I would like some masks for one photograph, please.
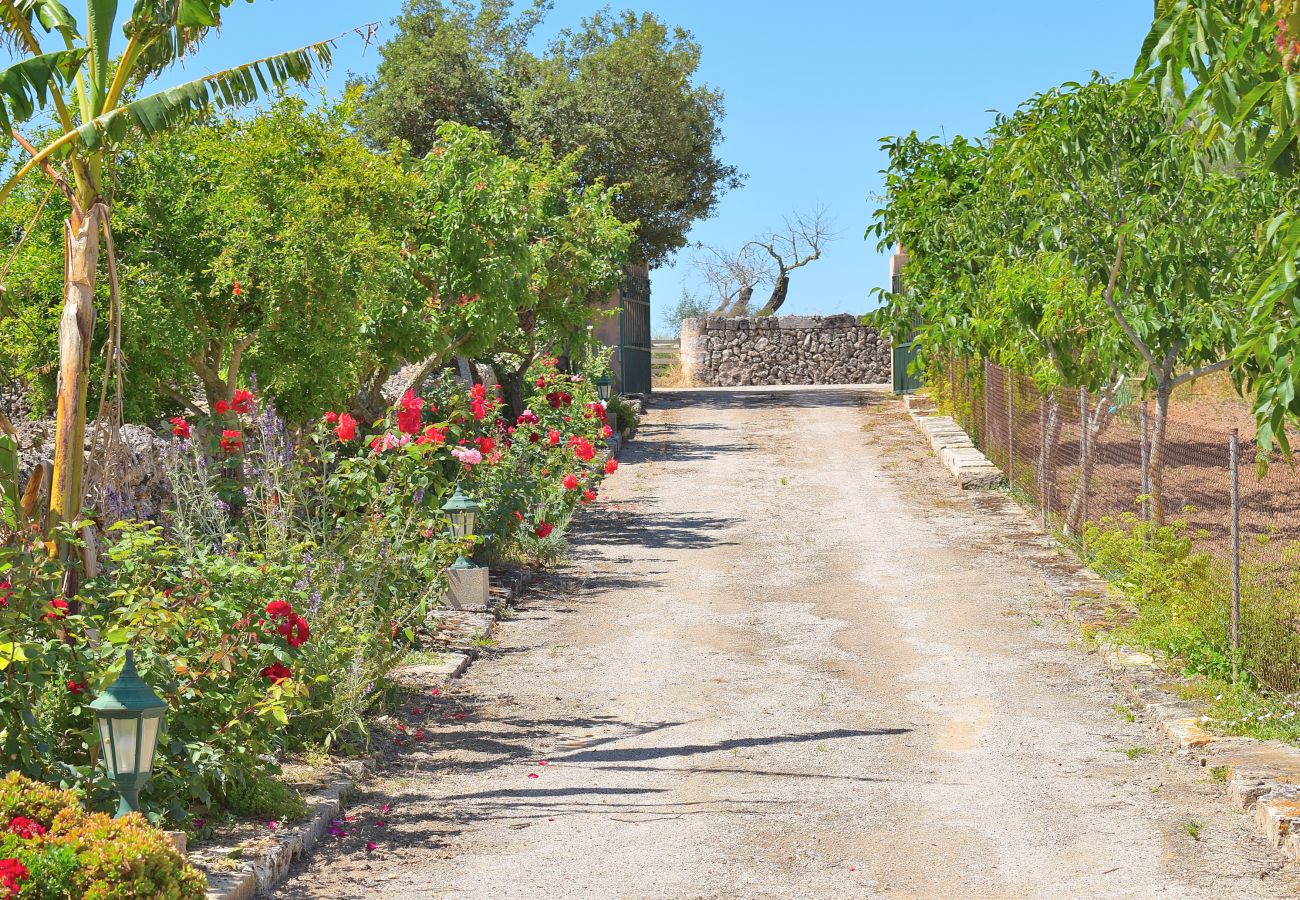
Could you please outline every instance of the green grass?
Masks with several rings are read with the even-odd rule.
[[[1194,820],[1185,823],[1182,830],[1193,839],[1199,841],[1201,833],[1202,827],[1200,823]]]
[[[1136,746],[1117,751],[1123,753],[1131,762],[1144,756],[1154,752],[1153,748]]]
[[[1115,704],[1111,707],[1116,713],[1126,721],[1131,723],[1136,721],[1136,715],[1129,707],[1123,704]]]

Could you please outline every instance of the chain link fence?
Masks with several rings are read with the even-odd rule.
[[[932,392],[986,456],[1006,474],[1011,489],[1025,505],[1036,508],[1044,528],[1057,531],[1101,573],[1138,600],[1136,628],[1145,629],[1155,642],[1196,670],[1220,676],[1244,670],[1268,688],[1291,695],[1300,688],[1300,471],[1281,459],[1259,471],[1253,436],[1199,422],[1196,408],[1177,408],[1169,417],[1163,442],[1156,440],[1155,406],[1121,388],[1100,396],[1077,390],[1040,391],[1034,380],[992,364],[956,359],[931,379]]]

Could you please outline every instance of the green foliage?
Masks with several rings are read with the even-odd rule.
[[[282,413],[297,423],[321,408],[349,400],[369,361],[399,357],[407,347],[393,344],[402,336],[378,325],[410,313],[400,286],[400,251],[412,189],[398,159],[369,152],[349,130],[347,105],[308,110],[300,99],[284,99],[255,117],[221,119],[167,134],[124,155],[116,165],[119,190],[115,224],[123,281],[130,286],[124,316],[124,351],[132,375],[127,381],[132,417],[148,419],[174,409],[200,385],[210,405],[229,398],[243,375],[254,377],[261,388],[276,395]]]
[[[1109,580],[1135,607],[1137,615],[1133,623],[1120,632],[1120,636],[1179,660],[1188,674],[1230,679],[1232,671],[1231,653],[1226,644],[1228,607],[1222,565],[1206,552],[1195,550],[1196,534],[1181,520],[1160,526],[1127,513],[1117,517],[1108,517],[1087,526],[1084,543],[1089,564]]]
[[[146,897],[175,900],[205,897],[207,879],[178,853],[164,834],[148,826],[138,814],[115,820],[105,814],[84,812],[77,793],[56,789],[27,779],[13,771],[0,780],[0,823],[5,826],[0,837],[0,858],[17,859],[29,872],[21,883],[21,895],[55,900],[66,897],[93,898]],[[24,837],[13,824],[17,816],[33,821]]]
[[[741,183],[736,170],[717,159],[723,109],[721,92],[696,82],[701,49],[686,30],[670,29],[652,15],[597,13],[574,30],[562,32],[540,56],[526,47],[550,5],[537,0],[511,19],[511,4],[498,0],[477,4],[464,0],[409,0],[399,21],[399,34],[383,48],[377,79],[368,84],[363,113],[367,133],[380,146],[402,139],[420,156],[432,148],[431,137],[439,121],[454,120],[495,133],[508,154],[525,157],[547,144],[561,157],[582,150],[577,167],[583,184],[624,185],[613,199],[620,220],[638,223],[634,255],[654,266],[684,244],[691,224],[712,214],[722,192]]]

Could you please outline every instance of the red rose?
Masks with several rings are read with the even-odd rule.
[[[552,446],[558,446],[561,436],[559,432],[555,430],[550,430],[547,435],[548,443]]]
[[[248,390],[240,389],[235,392],[230,405],[233,410],[240,414],[246,414],[250,412],[255,401],[254,395]]]
[[[479,437],[477,442],[480,452],[486,455],[491,453],[495,447],[495,441],[489,437]]]
[[[613,428],[607,424],[603,426],[602,431],[603,436],[607,439],[613,436],[614,432]]]
[[[564,477],[562,483],[565,489],[570,491],[578,489],[579,485],[579,480],[574,474],[569,474]]]
[[[352,441],[356,437],[357,422],[350,414],[344,413],[338,417],[338,422],[336,430],[336,434],[339,440],[344,443]]]
[[[178,416],[168,420],[172,427],[172,432],[177,438],[188,439],[191,437],[191,427],[184,417]]]
[[[544,539],[550,535],[554,529],[553,523],[540,523],[534,530],[535,536],[539,539]]]
[[[310,629],[308,623],[298,615],[291,615],[279,628],[280,634],[284,636],[291,647],[297,648],[306,643],[310,637]]]
[[[223,415],[229,411],[230,407],[226,400],[218,400],[214,406],[214,410],[216,414]]]
[[[617,459],[611,458],[605,463],[605,473],[609,475],[613,474],[618,470],[619,466]]]
[[[414,389],[408,389],[401,399],[401,409],[397,416],[399,430],[405,434],[414,435],[419,432],[421,424],[423,408],[425,404],[423,399],[415,395]]]
[[[48,619],[59,619],[65,617],[69,608],[68,603],[65,599],[60,598],[56,598],[50,601],[50,605],[51,609],[44,614],[43,618]]]
[[[293,615],[293,610],[291,604],[283,600],[273,600],[268,603],[265,608],[266,614],[274,618],[287,618]]]
[[[86,683],[73,679],[68,681],[66,687],[69,692],[75,695],[80,695],[86,690]]]
[[[237,279],[233,285],[233,295],[237,297],[242,296],[242,289],[241,284]]]
[[[339,415],[333,411],[324,413],[324,421],[328,424],[333,425],[339,421]]]
[[[446,442],[447,431],[436,426],[431,425],[426,428],[421,436],[415,440],[417,445],[440,445]]]
[[[595,451],[592,445],[584,438],[577,438],[572,444],[575,455],[578,459],[584,462],[590,462],[595,456]]]
[[[8,607],[10,598],[12,595],[12,584],[7,580],[0,580],[0,608]]]
[[[231,430],[227,429],[222,432],[222,436],[220,440],[220,448],[227,453],[237,453],[243,449],[243,439],[241,433],[237,430]]]
[[[269,679],[274,685],[293,677],[290,669],[282,663],[277,662],[262,669],[260,673],[263,677]]]
[[[583,503],[588,503],[593,502],[597,497],[597,493],[593,490],[589,489],[584,492],[582,500]]]

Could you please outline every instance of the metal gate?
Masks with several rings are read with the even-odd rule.
[[[621,383],[617,385],[619,392],[626,395],[647,394],[651,393],[653,356],[651,336],[650,281],[648,275],[629,273],[625,278],[620,289],[620,338],[619,357],[621,365]]]
[[[910,371],[912,363],[917,358],[917,353],[911,342],[893,347],[892,355],[892,387],[895,394],[908,394],[913,393],[923,387],[923,377]]]

